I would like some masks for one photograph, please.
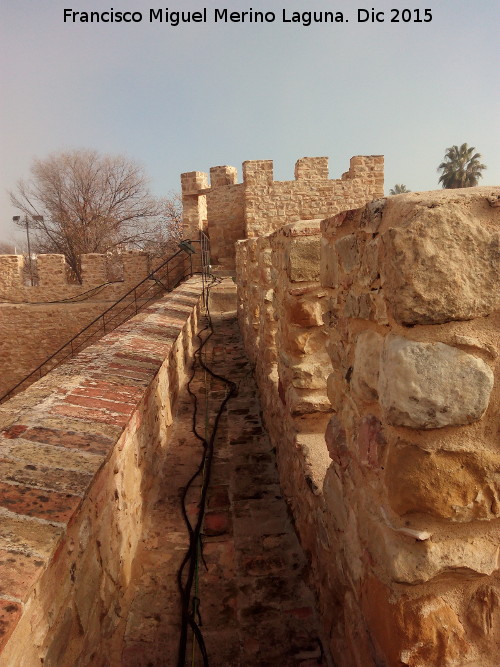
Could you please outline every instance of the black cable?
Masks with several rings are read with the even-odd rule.
[[[201,533],[205,512],[208,489],[210,482],[214,445],[220,420],[227,403],[237,392],[237,385],[227,378],[213,371],[203,360],[201,352],[214,333],[213,325],[208,304],[208,297],[210,289],[219,280],[212,276],[212,281],[207,287],[206,309],[207,325],[198,332],[197,336],[201,342],[194,355],[193,368],[187,387],[193,401],[192,430],[196,438],[202,443],[203,452],[200,464],[184,488],[181,497],[181,510],[189,535],[189,546],[177,574],[177,580],[181,601],[181,631],[179,640],[178,667],[185,667],[188,626],[192,629],[203,659],[203,667],[208,667],[208,657],[202,633],[200,629],[201,619],[199,612],[199,599],[194,611],[190,610],[191,596],[191,591],[195,575],[198,550],[201,544]],[[196,423],[198,411],[198,398],[191,388],[191,384],[195,376],[198,363],[213,378],[224,382],[228,389],[225,397],[221,403],[217,412],[209,439],[200,435],[197,430]],[[194,527],[189,519],[185,503],[188,492],[194,480],[204,471],[197,520]],[[185,584],[183,583],[185,567],[189,565]],[[208,336],[202,337],[202,333],[210,328]],[[195,618],[195,612],[198,616],[198,622]]]
[[[71,297],[64,299],[52,301],[41,301],[33,302],[22,301],[20,302],[7,299],[0,302],[1,303],[21,304],[26,305],[26,304],[33,305],[46,305],[63,303],[74,302],[78,303],[80,298],[86,295],[91,295],[82,300],[90,299],[94,294],[94,293],[102,289],[106,286],[112,284],[116,284],[124,281],[108,281],[91,289]]]

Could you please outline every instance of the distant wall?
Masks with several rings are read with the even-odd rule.
[[[79,664],[100,664],[121,613],[120,602],[130,580],[132,564],[142,528],[144,498],[154,479],[157,452],[169,446],[169,429],[177,396],[187,379],[187,369],[192,358],[202,283],[193,277],[173,291],[20,394],[0,405],[0,667],[40,666],[67,667]]]
[[[69,339],[77,333],[136,284],[146,277],[152,268],[150,258],[146,253],[132,252],[123,254],[123,280],[99,287],[108,281],[106,255],[96,254],[82,255],[83,284],[72,284],[67,281],[67,269],[63,255],[38,255],[36,262],[38,285],[25,285],[23,274],[23,256],[0,255],[0,368],[0,396],[22,379]],[[73,303],[67,299],[79,299]]]
[[[249,355],[255,362],[266,424],[277,449],[282,485],[289,500],[303,544],[311,557],[311,574],[319,594],[321,611],[335,660],[342,666],[434,667],[438,665],[496,667],[500,650],[500,582],[499,559],[500,499],[498,435],[500,431],[499,344],[500,187],[406,194],[379,200],[323,220],[294,223],[269,236],[238,242],[237,259],[240,323]]]
[[[295,168],[295,180],[281,182],[273,180],[273,163],[270,159],[243,162],[243,183],[238,184],[236,168],[228,166],[213,167],[210,171],[210,187],[207,174],[201,172],[189,172],[181,175],[184,209],[185,231],[188,236],[194,236],[200,228],[206,228],[210,237],[213,263],[231,270],[235,268],[235,241],[270,233],[291,222],[306,219],[321,218],[355,206],[383,195],[384,162],[382,156],[356,156],[351,159],[350,169],[337,180],[330,180],[328,174],[328,157],[304,158],[297,161]]]

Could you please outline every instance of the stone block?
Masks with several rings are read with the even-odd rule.
[[[428,206],[410,207],[406,198],[401,198],[401,215],[406,216],[408,221],[401,227],[391,228],[383,233],[382,238],[386,257],[380,265],[386,297],[396,321],[407,324],[435,324],[458,320],[468,320],[490,314],[500,304],[499,275],[500,247],[500,233],[482,220],[476,218],[467,210],[466,205],[449,201],[445,207],[439,201],[433,202],[429,193]]]
[[[350,234],[339,239],[335,244],[337,255],[345,273],[350,273],[351,271],[359,269],[360,261],[357,238],[354,234]]]
[[[287,304],[287,316],[290,322],[296,325],[304,327],[320,326],[323,324],[321,303],[319,299],[315,300],[306,300],[290,299]]]
[[[500,457],[495,454],[462,452],[436,451],[427,451],[417,446],[405,443],[400,443],[391,449],[386,465],[386,483],[392,510],[401,515],[416,513],[426,513],[439,518],[461,521],[497,518],[500,514],[500,482],[495,472],[500,468]]]
[[[466,640],[465,631],[457,614],[441,596],[431,594],[416,598],[401,597],[398,601],[393,601],[392,591],[381,582],[371,576],[366,580],[363,588],[362,605],[363,612],[368,622],[371,637],[374,642],[380,664],[394,665],[404,665],[410,667],[435,667],[439,665],[455,666],[464,665],[469,646]]]
[[[359,397],[366,401],[372,401],[378,399],[378,387],[380,356],[384,338],[375,331],[368,330],[360,333],[356,342],[354,362],[351,383],[353,389]]]
[[[367,203],[362,212],[360,223],[360,227],[368,233],[377,233],[381,224],[385,205],[387,200],[385,198],[381,198],[368,203]]]
[[[378,392],[385,417],[390,424],[421,429],[439,428],[450,425],[464,425],[479,420],[487,408],[493,384],[493,373],[484,361],[458,349],[441,343],[420,343],[395,335],[388,335],[382,349]]]
[[[322,286],[326,287],[337,288],[339,285],[339,270],[338,257],[333,242],[326,238],[322,237],[320,243],[320,281]]]
[[[319,237],[300,237],[291,239],[288,246],[287,259],[287,273],[288,277],[291,282],[313,281],[319,281],[320,251],[320,241]]]

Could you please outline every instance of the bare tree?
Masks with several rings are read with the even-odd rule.
[[[93,150],[74,150],[51,155],[44,159],[36,159],[31,168],[31,179],[19,181],[15,192],[10,193],[12,204],[31,218],[30,226],[34,241],[33,247],[38,252],[52,252],[64,254],[69,265],[81,282],[80,256],[85,253],[103,253],[126,247],[144,247],[157,237],[166,204],[150,195],[145,174],[142,167],[128,157],[103,155]]]

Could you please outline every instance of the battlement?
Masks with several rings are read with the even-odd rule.
[[[181,173],[181,187],[183,195],[205,195],[215,188],[238,184],[237,170],[234,166],[225,165],[210,167],[210,174],[198,171]],[[243,180],[240,185],[251,186],[266,185],[270,186],[282,183],[290,183],[294,181],[275,181],[273,173],[273,160],[251,160],[243,162]],[[355,178],[362,178],[376,175],[379,182],[383,183],[384,165],[384,158],[380,155],[373,156],[355,156],[351,158],[349,170],[342,175],[341,180],[351,180]],[[312,181],[329,180],[328,157],[304,157],[297,160],[294,171],[294,177],[296,181],[303,180]]]
[[[124,282],[128,284],[139,282],[151,272],[150,257],[147,253],[139,251],[129,251],[120,255],[120,263],[119,272],[122,277],[118,280],[110,280],[110,256],[105,254],[83,254],[81,259],[82,273],[82,284],[76,284],[71,278],[71,271],[65,260],[65,256],[58,254],[40,254],[32,260],[33,264],[33,272],[37,277],[37,285],[26,284],[25,258],[21,255],[0,255],[0,297],[7,298],[12,295],[12,290],[26,290],[39,297],[48,289],[69,290],[76,293],[110,282]]]
[[[354,156],[350,161],[349,169],[338,179],[329,179],[328,157],[303,157],[296,161],[293,181],[274,181],[273,160],[247,160],[242,164],[243,181],[238,184],[237,169],[227,165],[212,167],[209,175],[203,172],[189,172],[181,174],[181,180],[184,215],[184,233],[186,237],[195,237],[200,229],[207,230],[210,237],[213,262],[233,271],[235,264],[235,241],[270,233],[289,223],[306,219],[324,218],[342,211],[358,207],[383,195],[384,171],[384,158],[380,155],[368,156]]]

